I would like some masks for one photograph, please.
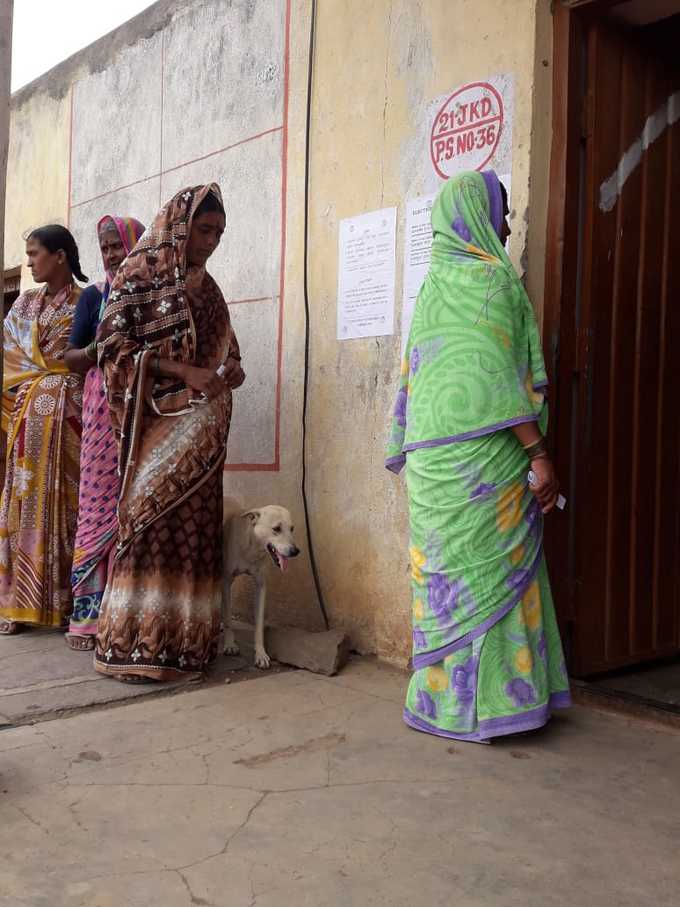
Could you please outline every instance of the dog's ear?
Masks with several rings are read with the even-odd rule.
[[[240,515],[243,517],[248,517],[253,524],[257,523],[260,517],[260,510],[251,510],[245,512]]]

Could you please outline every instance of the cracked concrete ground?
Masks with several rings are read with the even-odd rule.
[[[617,907],[677,904],[680,881],[680,737],[674,732],[580,708],[555,718],[546,731],[482,747],[425,736],[407,729],[400,720],[406,675],[360,658],[334,679],[295,671],[236,685],[208,687],[0,733],[0,904],[4,907],[192,907],[280,907],[284,905],[491,905]]]

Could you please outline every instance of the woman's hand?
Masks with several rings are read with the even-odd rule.
[[[548,457],[541,457],[531,461],[530,467],[535,477],[534,482],[528,486],[538,500],[544,514],[550,512],[556,504],[559,489],[559,485],[552,462]]]
[[[231,389],[235,389],[241,386],[245,379],[245,374],[241,366],[240,361],[230,356],[226,361],[223,366],[222,378]]]
[[[224,392],[226,388],[225,378],[217,375],[215,370],[198,367],[184,364],[182,368],[181,378],[188,387],[205,396],[208,400],[212,400]]]
[[[91,358],[86,348],[82,349],[73,348],[69,343],[66,348],[64,355],[64,361],[70,372],[84,376],[88,373],[91,368],[97,364],[96,359]]]

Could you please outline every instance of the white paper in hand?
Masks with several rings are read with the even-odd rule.
[[[564,510],[566,506],[566,498],[560,493],[557,498],[556,505],[560,510]],[[527,477],[529,485],[535,484],[536,476],[532,469],[530,470]]]

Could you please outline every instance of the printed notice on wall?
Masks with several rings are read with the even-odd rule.
[[[512,168],[512,136],[514,109],[512,74],[501,74],[478,81],[470,82],[434,100],[428,107],[427,135],[428,139],[429,173],[426,188],[435,192],[443,181],[463,170],[477,170],[494,169],[508,190]]]
[[[411,200],[406,203],[405,223],[402,316],[401,320],[401,346],[402,356],[405,350],[416,300],[430,264],[432,243],[431,212],[436,195],[429,195]]]
[[[338,303],[337,336],[340,340],[389,335],[394,333],[395,260],[396,246],[396,208],[389,208],[341,220],[339,232]]]

